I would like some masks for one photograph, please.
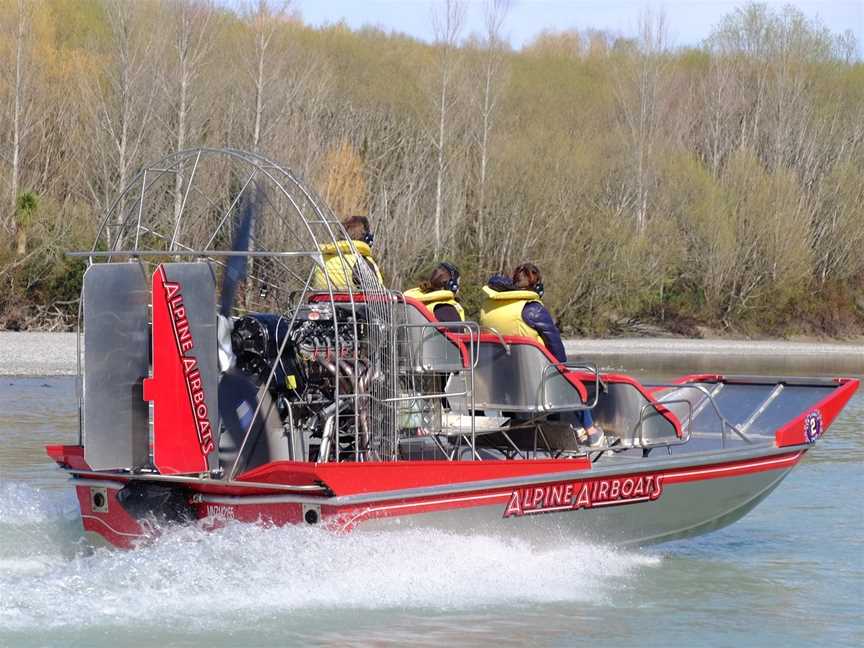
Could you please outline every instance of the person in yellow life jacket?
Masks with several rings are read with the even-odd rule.
[[[483,289],[486,298],[481,308],[479,325],[494,329],[503,335],[512,335],[530,338],[546,347],[559,362],[566,362],[566,354],[557,328],[551,316],[542,303],[543,288],[542,279],[538,268],[534,264],[526,263],[516,268],[512,278],[502,275],[494,275]]]
[[[418,300],[428,308],[439,322],[458,322],[466,320],[463,306],[457,301],[456,297],[459,290],[460,274],[456,266],[447,262],[441,262],[432,272],[428,279],[421,283],[419,287],[405,291],[404,296]]]
[[[520,336],[530,338],[545,346],[558,362],[567,362],[566,352],[558,329],[551,315],[540,300],[545,292],[539,267],[531,263],[523,263],[514,270],[512,278],[495,274],[483,288],[486,298],[481,308],[480,326],[491,328],[506,336]],[[576,417],[582,428],[579,440],[595,447],[603,446],[606,442],[604,432],[594,425],[591,410],[576,411]]]
[[[328,277],[335,290],[346,290],[350,287],[361,287],[360,277],[365,274],[367,279],[375,278],[383,287],[383,279],[377,264],[373,258],[372,247],[374,237],[371,231],[368,218],[364,216],[352,216],[342,222],[342,226],[350,240],[341,240],[334,243],[323,244],[320,249],[323,255],[324,269],[316,268],[312,284],[315,290],[328,290]],[[352,242],[355,253],[352,249]]]

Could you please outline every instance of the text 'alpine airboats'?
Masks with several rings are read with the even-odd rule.
[[[92,251],[77,253],[87,259],[79,321],[79,444],[47,446],[47,453],[73,477],[85,529],[120,547],[133,547],[172,521],[217,526],[227,520],[322,525],[337,532],[397,523],[493,533],[565,533],[584,539],[620,544],[648,543],[701,534],[734,522],[767,496],[815,443],[858,388],[858,380],[695,375],[650,388],[625,375],[601,373],[591,364],[561,364],[533,339],[504,336],[470,322],[442,325],[422,303],[385,288],[357,257],[337,218],[295,174],[258,155],[230,150],[198,150],[179,152],[141,171],[107,215]],[[581,445],[570,418],[586,407],[615,445],[598,449]],[[332,255],[358,286],[337,289],[325,268],[324,254]]]

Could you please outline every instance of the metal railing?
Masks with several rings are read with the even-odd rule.
[[[438,401],[442,403],[449,398],[466,398],[470,406],[468,413],[472,459],[482,459],[476,451],[476,426],[474,376],[474,370],[479,362],[479,350],[480,328],[476,322],[471,321],[449,322],[428,322],[404,322],[397,325],[397,339],[400,339],[398,332],[404,332],[408,344],[407,367],[400,364],[400,378],[412,383],[415,378],[428,374],[442,374],[458,375],[464,380],[465,388],[460,391],[445,391],[426,393],[412,393],[383,400],[387,403],[415,403],[419,401]],[[453,346],[453,352],[459,355],[459,364],[442,363],[436,364],[435,359],[426,359],[430,340]],[[459,332],[467,337],[467,364],[462,353],[466,341],[461,339],[454,340],[446,336],[445,331]],[[433,441],[451,461],[454,455],[448,453],[432,433]],[[419,331],[420,340],[411,339],[410,331]],[[424,333],[427,329],[433,331],[433,337],[427,337]],[[401,440],[397,438],[395,448]]]
[[[725,448],[727,440],[727,431],[734,432],[740,439],[749,444],[755,443],[740,427],[732,423],[723,415],[712,394],[704,385],[690,383],[672,384],[652,384],[651,389],[672,390],[683,390],[688,389],[698,391],[702,395],[698,407],[694,408],[688,399],[684,398],[679,399],[661,398],[652,403],[648,403],[645,407],[654,407],[681,402],[687,402],[689,406],[689,415],[681,425],[683,431],[685,425],[689,428],[695,418],[709,404],[717,417],[720,426],[721,448]],[[643,418],[640,414],[639,426],[642,427]],[[640,439],[644,432],[640,428]],[[674,443],[668,445],[680,445],[680,443]]]
[[[662,402],[662,405],[656,401],[647,403],[640,408],[640,414],[637,428],[639,433],[639,447],[645,449],[657,447],[669,447],[686,444],[690,441],[691,435],[690,423],[692,422],[693,407],[689,400],[683,399],[672,399]],[[685,425],[681,422],[681,437],[676,436],[674,440],[664,440],[656,442],[646,442],[645,437],[644,423],[647,418],[646,414],[660,416],[666,418],[660,407],[664,407],[671,414],[675,416],[674,412],[665,407],[670,404],[687,404],[689,413],[685,433]]]
[[[479,340],[481,327],[474,321],[462,321],[460,322],[433,322],[403,323],[397,324],[397,330],[406,330],[417,329],[421,331],[425,329],[433,329],[441,333],[445,339],[458,349],[458,344],[464,342],[461,340],[452,340],[444,335],[442,329],[450,331],[459,331],[468,336],[470,367],[461,367],[472,369],[476,367],[479,361]],[[422,370],[432,372],[437,371],[432,364],[424,365],[424,339],[419,342],[420,352],[419,364]],[[442,372],[452,371],[449,369],[443,369]]]
[[[539,401],[540,409],[546,412],[591,410],[598,404],[601,385],[600,373],[598,368],[594,365],[583,363],[575,363],[565,362],[548,365],[544,367],[541,379]],[[564,370],[568,372],[584,371],[594,376],[594,395],[593,402],[589,404],[582,403],[574,405],[557,406],[550,404],[547,391],[549,382],[557,377],[567,381],[566,374]]]
[[[511,351],[511,347],[509,343],[505,340],[504,336],[495,328],[486,326],[480,326],[479,329],[481,332],[485,331],[494,336],[498,339],[499,344],[504,348],[506,355],[510,355]]]

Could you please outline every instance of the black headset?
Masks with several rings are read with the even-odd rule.
[[[438,267],[442,267],[450,273],[450,278],[447,284],[447,289],[454,293],[458,292],[460,285],[460,274],[456,266],[447,262],[440,262]]]
[[[542,281],[540,281],[535,284],[533,291],[535,292],[542,298],[544,294],[544,285]]]

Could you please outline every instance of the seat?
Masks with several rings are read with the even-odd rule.
[[[596,405],[592,410],[592,417],[607,433],[619,439],[623,447],[647,447],[672,443],[677,439],[683,438],[682,428],[679,417],[667,406],[660,402],[636,380],[628,376],[613,374],[602,375],[604,387],[598,396]],[[578,372],[575,377],[584,380],[590,375]]]
[[[582,381],[555,359],[545,347],[535,341],[524,337],[483,334],[479,337],[477,366],[474,371],[474,409],[512,412],[521,414],[536,415],[584,409],[588,398],[588,392]],[[466,411],[472,406],[462,397],[455,397],[450,400],[455,409]],[[447,392],[455,393],[464,389],[451,380]]]
[[[612,374],[603,374],[603,388],[596,394],[595,374],[568,368],[557,361],[544,346],[528,338],[482,334],[479,345],[479,360],[475,370],[473,406],[475,410],[510,412],[533,417],[554,413],[584,409],[597,398],[592,411],[593,419],[607,431],[620,438],[624,446],[644,446],[660,444],[682,438],[681,421],[670,409],[657,401],[639,382],[628,376]],[[468,411],[471,406],[464,398],[454,397],[449,400],[455,411]],[[448,385],[448,393],[463,390],[463,386],[452,379]]]
[[[400,325],[399,344],[402,369],[415,373],[444,373],[461,372],[470,366],[470,336],[462,333],[469,327],[471,323],[439,323],[432,312],[422,303],[416,299],[402,296],[400,312],[403,319]]]

